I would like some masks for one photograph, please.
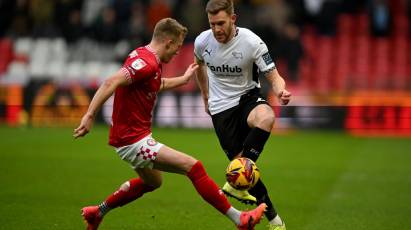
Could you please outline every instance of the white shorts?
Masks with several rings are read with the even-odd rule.
[[[115,149],[121,158],[123,160],[129,163],[134,169],[141,168],[153,168],[153,161],[155,160],[160,149],[163,145],[152,138],[150,134],[139,141],[133,144],[116,148]]]

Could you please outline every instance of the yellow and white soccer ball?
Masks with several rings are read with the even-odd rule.
[[[242,157],[244,158],[238,158],[231,161],[226,170],[226,179],[229,184],[234,188],[240,190],[247,190],[253,187],[258,181],[260,177],[260,172],[255,163],[251,159]]]

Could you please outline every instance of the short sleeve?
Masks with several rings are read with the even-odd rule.
[[[149,64],[145,61],[143,57],[137,56],[134,57],[130,57],[126,60],[121,69],[121,71],[126,74],[125,75],[130,84],[131,83],[136,82],[147,78],[153,75],[153,71]]]
[[[204,51],[204,38],[203,34],[201,34],[195,39],[194,46],[194,55],[198,61],[203,62],[204,62],[204,58],[203,58],[202,54]]]
[[[261,72],[266,73],[264,72],[268,72],[276,68],[275,65],[275,64],[270,55],[267,47],[265,43],[260,39],[258,39],[256,44],[255,51],[256,49],[255,56],[255,63],[258,67],[260,71]]]

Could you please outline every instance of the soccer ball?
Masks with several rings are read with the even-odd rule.
[[[251,159],[245,158],[237,158],[230,162],[226,170],[226,179],[229,184],[234,188],[240,190],[247,190],[253,187],[258,181],[260,177],[260,172],[255,163]]]

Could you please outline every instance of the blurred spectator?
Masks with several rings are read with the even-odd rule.
[[[128,37],[128,26],[130,21],[132,4],[133,4],[132,0],[112,0],[112,4],[111,4],[115,12],[116,17],[115,19],[118,30],[120,34],[118,35],[122,38]]]
[[[83,4],[83,0],[56,0],[55,7],[54,15],[55,21],[57,27],[60,31],[60,33],[69,43],[74,42],[84,35],[85,31],[84,32],[83,25],[81,19],[81,8]]]
[[[12,1],[0,1],[0,38],[4,36],[10,25],[12,21],[13,17],[13,10],[15,7],[16,3]]]
[[[341,3],[341,12],[339,13],[349,13],[353,14],[358,12],[366,5],[366,1],[368,0],[343,0]]]
[[[342,0],[325,0],[322,5],[321,10],[318,16],[318,20],[316,24],[318,28],[320,34],[327,35],[335,35],[336,33],[336,24],[337,16],[339,12],[339,5],[341,1]]]
[[[28,0],[18,0],[14,2],[16,3],[14,10],[12,10],[8,9],[8,12],[4,12],[0,14],[3,15],[11,14],[10,13],[14,15],[9,19],[12,19],[12,23],[9,31],[9,35],[18,37],[21,36],[30,36],[31,34],[31,28],[32,28],[30,15],[29,12],[29,4]],[[1,21],[3,21],[3,19],[0,20]]]
[[[151,38],[149,34],[147,32],[146,23],[145,6],[140,2],[142,1],[137,1],[133,5],[132,4],[130,21],[128,27],[128,33],[127,38],[134,44],[131,46],[135,46],[138,44],[142,45],[144,43],[148,42]]]
[[[408,34],[411,34],[411,0],[406,0],[407,10],[408,18],[409,24],[408,22],[409,27],[409,31],[410,33]]]
[[[304,0],[304,4],[307,14],[307,18],[309,22],[313,23],[316,27],[319,33],[323,35],[335,35],[336,31],[336,22],[337,16],[339,12],[339,5],[341,2],[341,0]]]
[[[281,33],[286,23],[288,22],[291,15],[291,11],[287,4],[282,0],[267,0],[266,3],[258,7],[256,11],[257,23],[264,23],[263,21],[268,24],[273,26],[273,28],[277,33]]]
[[[289,7],[292,14],[289,21],[290,21],[296,24],[300,27],[301,27],[304,25],[305,21],[304,19],[305,15],[304,4],[304,0],[289,0],[285,2],[287,3]]]
[[[304,7],[306,14],[306,20],[307,18],[310,23],[315,23],[322,8],[322,6],[325,0],[303,0]]]
[[[386,36],[388,35],[390,31],[391,17],[390,9],[387,1],[385,0],[370,0],[369,3],[369,9],[370,25],[372,33],[375,36]]]
[[[150,3],[147,10],[147,27],[149,30],[150,35],[153,31],[155,25],[160,19],[173,16],[171,14],[172,12],[169,5],[168,5],[166,1],[162,0],[150,0]]]
[[[83,1],[81,0],[55,0],[54,21],[55,19],[56,26],[61,29],[67,26],[69,23],[72,11],[77,10],[81,10],[82,4],[83,6]]]
[[[180,19],[182,24],[188,28],[188,33],[186,38],[186,42],[194,41],[195,37],[200,33],[207,28],[207,23],[204,12],[205,6],[204,1],[200,0],[181,0],[176,7],[176,11],[175,15]]]
[[[113,8],[109,7],[105,7],[102,12],[100,17],[94,24],[92,29],[94,37],[96,40],[104,43],[113,43],[119,40],[120,36],[119,35],[119,29],[116,24],[115,17],[116,19],[116,14]]]
[[[71,10],[68,20],[68,22],[64,24],[63,28],[62,33],[64,37],[68,43],[72,43],[77,41],[85,35],[85,30],[82,24],[81,18],[81,14],[80,10],[73,10],[72,12]]]
[[[55,0],[31,0],[30,4],[31,14],[33,21],[33,36],[38,37],[56,37],[59,33],[55,26],[54,21]]]
[[[298,81],[299,65],[301,59],[304,53],[300,35],[300,31],[297,25],[289,23],[284,28],[284,32],[282,41],[281,46],[281,56],[285,61],[287,65],[287,80],[290,80],[295,83]]]
[[[84,0],[82,7],[82,15],[83,25],[86,27],[90,27],[97,20],[100,15],[102,11],[107,5],[107,1],[105,0]]]
[[[236,24],[246,28],[253,28],[254,25],[255,27],[256,19],[256,4],[250,4],[250,2],[243,0],[242,1],[238,0],[238,3],[235,2],[234,8],[234,13],[242,16],[238,17],[237,16],[237,20]],[[237,4],[240,2],[241,2],[241,4]]]
[[[255,11],[255,22],[252,26],[257,35],[258,35],[265,41],[270,52],[273,56],[275,58],[279,56],[281,51],[279,50],[280,46],[278,43],[282,33],[285,25],[288,21],[290,17],[291,13],[290,9],[286,3],[282,0],[270,0],[258,6]]]

